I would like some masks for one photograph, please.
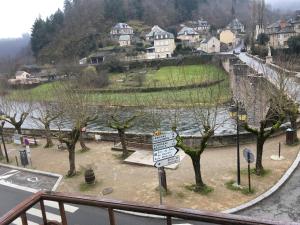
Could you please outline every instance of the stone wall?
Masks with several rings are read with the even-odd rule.
[[[128,145],[132,148],[141,149],[146,149],[151,150],[152,146],[152,134],[130,133],[126,133],[126,137]],[[230,134],[226,135],[216,135],[212,137],[209,141],[208,146],[211,147],[219,147],[232,146],[236,145],[236,134]],[[117,132],[90,131],[87,131],[83,137],[87,140],[95,140],[95,135],[100,135],[102,141],[107,141],[114,142],[116,145],[119,141],[119,138]],[[40,138],[38,137],[45,137],[45,131],[41,129],[22,129],[23,136]],[[251,143],[255,142],[256,138],[253,134],[246,132],[240,132],[240,143],[243,144]],[[185,139],[185,143],[190,145],[195,146],[199,145],[202,137],[195,135],[186,136],[188,135],[182,135]],[[13,136],[14,132],[14,128],[5,128],[4,131],[7,140]],[[277,136],[285,133],[285,129],[281,129],[272,136]],[[52,133],[58,133],[58,130],[53,130]],[[71,130],[65,130],[61,132],[68,132]]]

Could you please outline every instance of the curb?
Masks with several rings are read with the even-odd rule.
[[[13,169],[18,170],[24,171],[32,173],[44,175],[52,177],[54,177],[58,178],[58,179],[53,187],[51,191],[55,191],[57,188],[63,177],[62,175],[48,172],[38,170],[23,168],[10,165],[0,163],[0,166]],[[20,187],[22,186],[16,185],[12,185],[15,187]],[[33,189],[30,191],[28,192],[33,192],[34,189]]]
[[[241,205],[234,208],[223,211],[222,212],[222,213],[231,214],[236,213],[243,210],[248,208],[256,204],[269,197],[274,193],[287,181],[298,166],[300,162],[300,150],[295,160],[288,170],[286,172],[276,184],[268,190],[261,195],[254,199],[246,203]]]
[[[240,211],[250,207],[256,204],[272,195],[275,192],[289,179],[292,174],[296,169],[300,162],[300,150],[296,158],[293,163],[279,181],[272,187],[267,191],[261,195],[254,199],[246,203],[234,208],[223,211],[220,213],[233,214]],[[115,210],[121,213],[136,216],[144,217],[145,218],[149,218],[164,219],[167,217],[162,216],[158,216],[140,213],[129,212],[121,210]],[[172,219],[179,220],[181,219],[175,218]]]

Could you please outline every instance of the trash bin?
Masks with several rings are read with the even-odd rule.
[[[291,129],[293,128],[288,128],[286,131],[286,144],[289,145],[293,145],[295,141],[295,130]]]

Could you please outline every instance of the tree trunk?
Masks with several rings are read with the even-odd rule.
[[[4,157],[4,153],[3,155],[2,149],[1,142],[0,145],[0,162]],[[1,134],[0,133],[0,135],[1,135]]]
[[[128,156],[129,154],[127,147],[125,134],[125,130],[123,129],[118,129],[118,133],[121,143],[122,147],[123,155],[124,158]]]
[[[298,141],[297,128],[297,116],[293,115],[290,116],[291,127],[294,131],[294,141],[298,142],[296,141]]]
[[[263,149],[264,144],[265,140],[263,137],[259,136],[257,138],[257,151],[256,158],[257,156],[256,161],[256,170],[255,168],[256,175],[261,175],[264,170],[262,163]]]
[[[80,132],[79,141],[80,141],[81,149],[82,151],[86,151],[90,150],[85,144],[83,136],[83,132]]]
[[[75,159],[75,144],[70,144],[69,146],[68,144],[69,160],[69,167],[70,167],[67,175],[68,177],[72,177],[72,176],[76,175]]]
[[[49,148],[53,146],[54,145],[51,137],[51,133],[49,124],[45,124],[45,128],[46,142],[46,146],[45,144],[44,148]]]
[[[201,191],[205,186],[204,182],[203,182],[201,174],[200,161],[200,156],[193,156],[193,157],[191,156],[192,161],[195,175],[195,180],[196,184],[195,187],[195,191]]]
[[[21,127],[22,126],[16,125],[15,124],[15,128],[17,132],[17,133],[21,135],[22,134]]]

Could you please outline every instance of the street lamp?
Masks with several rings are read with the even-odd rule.
[[[237,160],[237,184],[239,187],[241,182],[240,173],[240,142],[239,138],[240,128],[240,122],[245,122],[247,119],[247,113],[245,109],[240,107],[239,104],[241,104],[237,101],[235,104],[235,105],[230,106],[229,111],[230,117],[236,120],[236,128],[237,134],[236,132],[237,138]]]
[[[1,120],[0,128],[0,132],[3,145],[6,159],[7,163],[9,163],[9,160],[7,151],[4,138],[4,133],[3,135],[4,129],[5,121],[4,121],[6,118],[5,114],[1,111],[0,112],[0,122]]]

